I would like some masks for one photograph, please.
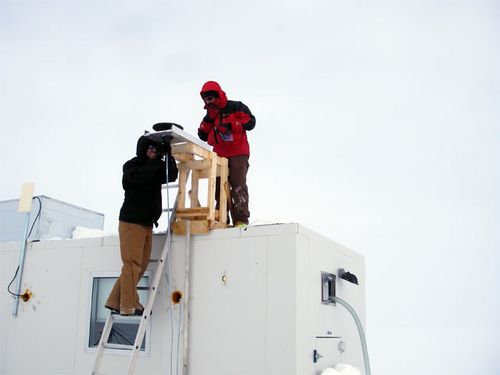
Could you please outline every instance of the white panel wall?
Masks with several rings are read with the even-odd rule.
[[[296,374],[309,374],[312,370],[312,352],[314,345],[314,321],[311,317],[312,311],[312,304],[317,302],[317,295],[311,292],[310,278],[311,280],[309,238],[302,236],[296,236],[296,245],[297,249],[296,253],[297,271],[295,280],[297,293],[295,301],[297,334],[296,335],[297,339],[296,346]]]
[[[192,374],[204,374],[209,370],[211,374],[254,374],[265,373],[265,359],[266,287],[266,238],[249,238],[243,242],[238,238],[229,238],[216,241],[197,241],[193,250],[192,292],[190,338],[190,358],[189,365]],[[227,284],[222,283],[222,274],[227,274]]]
[[[342,306],[325,306],[320,303],[321,270],[336,274],[340,267],[348,269],[359,277],[361,286],[356,286],[343,281],[337,281],[337,295],[352,303],[364,321],[364,264],[361,256],[296,224],[287,224],[212,231],[209,235],[192,236],[191,302],[189,375],[232,374],[261,375],[315,374],[340,360],[362,367],[361,351],[354,323]],[[22,287],[30,287],[35,293],[31,302],[21,304],[19,318],[10,317],[11,300],[3,287],[0,291],[0,374],[88,374],[95,358],[95,351],[87,349],[90,309],[91,276],[98,272],[119,272],[121,265],[117,236],[98,239],[40,242],[29,245]],[[178,341],[181,305],[171,306],[166,280],[162,280],[153,312],[149,334],[150,351],[139,358],[136,374],[167,374],[178,365],[182,374],[182,359],[177,359],[177,346],[182,350],[182,338]],[[184,237],[174,237],[171,264],[172,289],[184,290]],[[19,248],[17,244],[0,244],[0,283],[5,286],[12,277],[17,265]],[[103,359],[103,373],[123,374],[129,360],[123,355],[111,354]],[[338,340],[315,338],[330,331],[346,340],[346,352],[342,355],[337,349]],[[164,242],[164,236],[155,236],[153,257],[158,257]],[[316,348],[324,356],[316,365],[312,361],[312,352]],[[222,280],[223,274],[228,278],[226,284]],[[28,356],[28,361],[19,359]]]
[[[295,234],[272,236],[268,238],[268,253],[269,265],[268,276],[266,337],[267,337],[267,375],[293,374],[296,372],[296,364],[295,360],[296,354],[296,293],[295,274],[297,265],[295,256],[296,250]]]
[[[27,303],[20,302],[19,313],[16,319],[11,316],[11,298],[2,294],[1,306],[2,336],[6,339],[2,343],[2,350],[4,357],[2,364],[2,374],[65,374],[72,373],[75,358],[76,330],[80,305],[80,284],[81,266],[82,242],[74,241],[71,247],[47,251],[48,242],[37,244],[36,249],[28,251],[29,260],[25,264],[22,290],[27,287],[33,291],[33,299]],[[9,281],[17,265],[17,251],[15,247],[11,250],[1,250],[3,270],[9,269]],[[5,285],[9,282],[4,278],[1,285]],[[54,355],[53,347],[57,349],[58,354]]]

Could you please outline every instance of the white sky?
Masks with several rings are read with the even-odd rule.
[[[104,1],[0,0],[0,200],[17,198],[22,182],[35,181],[35,192],[105,213],[105,230],[115,232],[122,199],[121,165],[135,153],[136,138],[157,121],[174,121],[194,134],[204,113],[198,92],[206,80],[218,80],[230,99],[246,102],[257,118],[257,126],[249,135],[252,151],[249,178],[252,218],[279,218],[300,223],[366,255],[368,341],[373,374],[500,374],[498,355],[500,330],[494,322],[500,313],[499,197],[500,49],[500,4],[496,1],[348,1],[326,0],[294,1]]]

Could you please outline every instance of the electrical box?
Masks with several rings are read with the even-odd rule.
[[[321,302],[324,304],[335,304],[333,297],[335,297],[335,283],[336,275],[326,272],[321,272]]]

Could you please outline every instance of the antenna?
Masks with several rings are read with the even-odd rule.
[[[18,270],[17,280],[15,292],[16,296],[13,302],[12,314],[15,318],[17,315],[19,302],[19,298],[22,278],[27,244],[29,223],[31,214],[33,194],[34,192],[34,183],[29,182],[22,185],[20,197],[19,201],[18,212],[25,213],[25,225],[24,236],[23,240],[20,244],[20,254]]]

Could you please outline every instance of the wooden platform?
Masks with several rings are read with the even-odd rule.
[[[177,207],[176,212],[176,219],[173,225],[173,230],[175,234],[185,234],[187,220],[191,220],[191,234],[198,234],[207,233],[211,229],[227,227],[227,200],[226,187],[228,179],[228,160],[217,156],[214,152],[209,151],[196,144],[187,142],[189,143],[176,144],[172,145],[172,156],[178,161],[179,177],[178,181],[179,189],[176,203]],[[207,207],[201,207],[199,200],[199,181],[204,178],[208,179]],[[216,204],[215,199],[217,177],[220,177],[219,194],[219,205],[220,211],[215,209]],[[189,190],[187,184],[189,176],[191,174],[191,185]],[[190,202],[187,208],[186,198],[189,198]]]

